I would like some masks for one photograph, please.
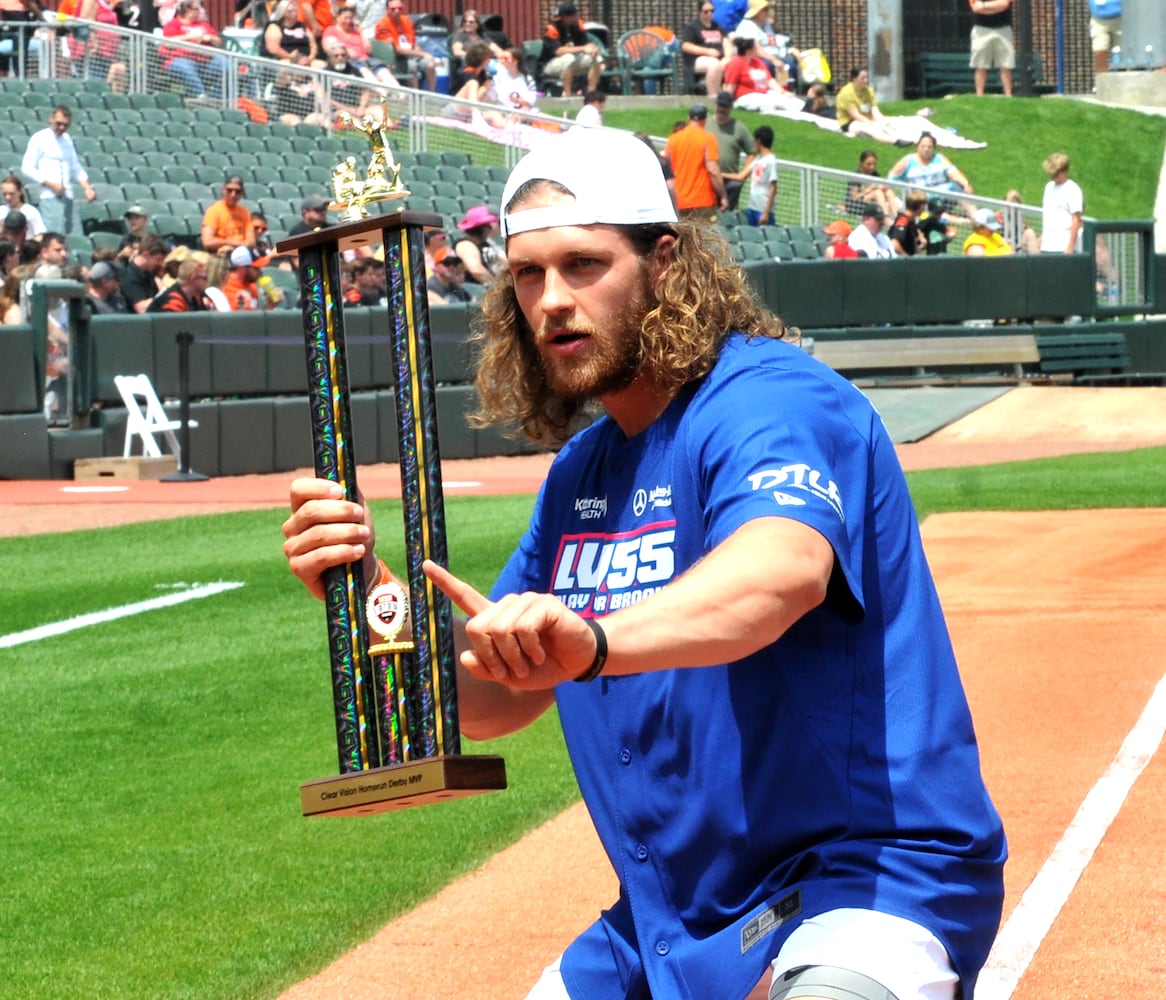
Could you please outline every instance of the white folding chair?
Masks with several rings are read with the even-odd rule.
[[[114,382],[127,408],[127,422],[122,457],[130,457],[135,435],[141,439],[143,457],[161,457],[162,452],[154,435],[159,433],[164,434],[169,447],[181,465],[180,445],[174,432],[182,427],[182,420],[168,418],[147,374],[115,376]],[[192,420],[188,425],[197,427],[197,422]]]

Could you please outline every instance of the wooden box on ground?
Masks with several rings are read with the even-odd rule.
[[[141,456],[77,459],[74,463],[74,479],[87,481],[100,480],[157,480],[177,470],[177,460],[175,456],[148,457]]]

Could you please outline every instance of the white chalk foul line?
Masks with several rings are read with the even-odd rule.
[[[1009,1000],[1045,936],[1052,926],[1098,846],[1123,804],[1132,786],[1161,745],[1166,731],[1166,679],[1165,675],[1160,681],[1137,723],[1127,736],[1111,765],[1085,798],[1063,836],[1024,894],[995,941],[976,988],[976,1000]]]
[[[0,648],[8,648],[61,635],[76,630],[210,596],[242,587],[242,582],[225,581],[210,584],[198,585],[165,596],[90,613],[0,637]]]

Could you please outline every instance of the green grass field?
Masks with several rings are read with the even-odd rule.
[[[322,610],[288,573],[280,552],[282,510],[184,519],[62,535],[0,540],[0,604],[3,635],[173,592],[178,586],[231,580],[244,585],[230,592],[8,648],[0,639],[0,799],[2,806],[0,929],[5,998],[271,998],[573,802],[577,791],[553,715],[523,733],[489,744],[464,744],[466,752],[500,752],[507,760],[510,789],[501,793],[373,818],[306,820],[299,815],[298,784],[337,773]],[[1166,487],[1160,475],[1166,448],[915,474],[909,476],[919,515],[948,510],[1166,506]],[[487,588],[526,522],[531,498],[458,498],[447,503],[452,568]],[[385,558],[401,564],[388,527],[400,523],[399,504],[375,503]]]

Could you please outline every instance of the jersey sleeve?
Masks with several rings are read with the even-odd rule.
[[[829,541],[851,594],[861,606],[864,522],[872,460],[871,437],[880,419],[857,389],[836,379],[794,345],[788,345],[793,365],[753,364],[737,367],[724,382],[708,382],[700,392],[686,442],[702,496],[707,546],[713,548],[751,520],[772,516],[790,518],[812,527]],[[750,350],[747,346],[726,349]]]

